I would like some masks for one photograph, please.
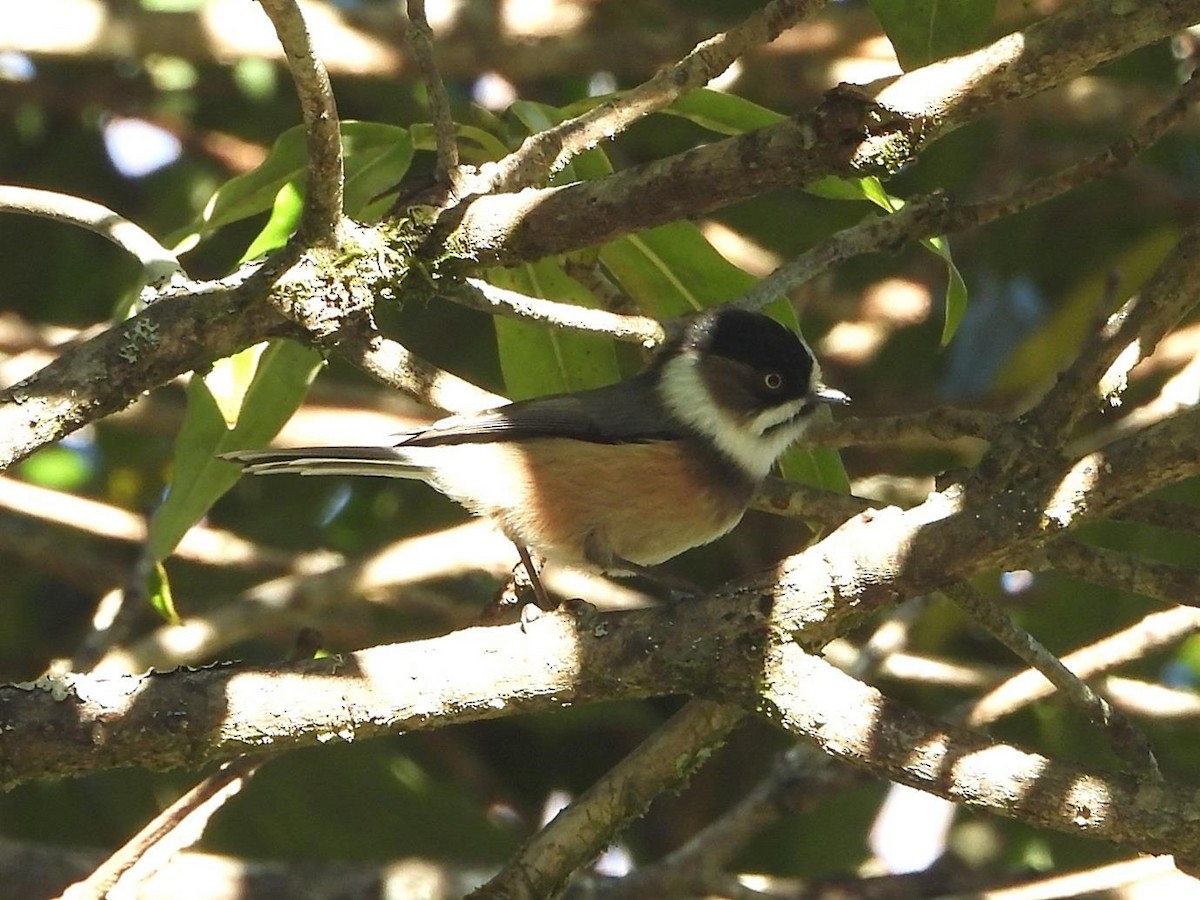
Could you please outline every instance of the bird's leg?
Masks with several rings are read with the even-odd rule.
[[[529,582],[534,594],[535,602],[538,608],[544,611],[554,611],[558,605],[549,595],[545,589],[540,579],[537,568],[528,550],[523,544],[514,542],[524,569],[529,578]],[[514,578],[516,574],[514,570]]]

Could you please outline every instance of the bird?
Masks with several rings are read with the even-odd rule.
[[[825,385],[816,357],[801,337],[765,314],[726,305],[669,322],[666,339],[640,373],[607,386],[522,400],[480,412],[450,416],[376,446],[340,446],[238,451],[222,455],[251,474],[366,475],[423,480],[476,515],[492,519],[516,546],[540,607],[554,608],[540,582],[530,551],[545,560],[620,575],[647,574],[659,563],[725,535],[741,521],[756,486],[768,475],[786,449],[800,439],[820,406],[849,403],[848,395]]]

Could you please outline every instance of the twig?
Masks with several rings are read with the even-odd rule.
[[[305,129],[308,160],[308,173],[301,232],[307,241],[316,244],[337,245],[343,210],[343,192],[344,172],[339,118],[327,71],[313,49],[311,39],[302,15],[294,0],[259,0],[274,26],[294,81],[301,107]]]
[[[145,281],[155,289],[174,283],[178,287],[188,283],[185,274],[176,256],[142,228],[99,203],[68,195],[50,191],[2,184],[0,188],[0,212],[23,213],[80,226],[104,237],[134,257],[142,264]]]
[[[400,391],[432,407],[452,412],[465,412],[491,408],[509,402],[506,398],[489,392],[418,357],[398,342],[385,337],[372,326],[358,321],[340,331],[336,350],[339,355],[381,383]]]
[[[1048,546],[1044,554],[1047,562],[1057,570],[1080,580],[1108,586],[1149,597],[1166,603],[1200,607],[1200,569],[1175,565],[1090,545],[1074,539],[1062,539]]]
[[[989,439],[1006,420],[1001,416],[984,411],[945,407],[938,407],[919,413],[901,416],[869,418],[847,418],[834,421],[813,423],[804,434],[802,440],[803,445],[817,447],[840,447],[865,444],[888,443],[914,439],[933,438],[942,441],[951,441],[963,438]]]
[[[855,225],[835,233],[812,248],[784,263],[735,301],[735,305],[748,309],[762,309],[792,289],[808,281],[837,264],[855,256],[903,246],[906,242],[941,232],[950,206],[949,199],[940,193],[910,200],[898,212],[885,216],[870,215]]]
[[[543,900],[559,893],[571,873],[600,853],[612,841],[618,831],[643,814],[656,796],[682,785],[745,716],[745,711],[734,706],[694,698],[528,841],[491,881],[468,896],[474,900]]]
[[[1147,740],[1134,725],[1099,696],[1029,633],[1022,629],[996,605],[964,582],[946,587],[943,591],[962,609],[1017,656],[1039,672],[1059,690],[1067,700],[1085,712],[1090,720],[1108,736],[1117,755],[1151,777],[1161,777],[1156,760]]]
[[[663,327],[651,317],[616,314],[605,310],[583,307],[529,296],[493,285],[481,279],[467,278],[448,293],[448,298],[475,309],[518,317],[535,322],[578,331],[603,334],[617,340],[638,343],[647,348],[660,344],[665,338]]]
[[[773,0],[763,8],[753,13],[737,26],[700,43],[676,64],[661,71],[645,83],[574,118],[527,138],[518,150],[486,169],[480,192],[513,192],[541,181],[564,166],[576,155],[623,131],[635,121],[666,106],[689,91],[702,86],[724,71],[753,45],[771,42],[784,30],[824,5],[825,0]]]
[[[1155,527],[1173,530],[1200,532],[1200,507],[1193,504],[1174,502],[1153,497],[1127,503],[1111,513],[1110,518],[1121,521],[1133,521]]]
[[[1153,144],[1183,116],[1200,91],[1200,76],[1194,75],[1167,106],[1134,131],[1115,142],[1099,154],[1051,175],[1030,182],[1007,194],[974,203],[955,204],[938,194],[911,200],[899,211],[885,217],[871,217],[826,239],[816,246],[782,265],[736,301],[738,306],[760,310],[782,295],[835,265],[854,256],[898,247],[910,241],[937,234],[952,233],[982,226],[1046,202],[1080,186],[1126,166],[1139,154]],[[1092,388],[1106,367],[1106,363],[1087,386]]]
[[[454,123],[446,90],[436,64],[433,43],[433,35],[426,16],[424,0],[406,0],[409,25],[406,34],[410,48],[417,61],[426,88],[430,113],[434,128],[437,156],[437,177],[439,182],[448,186],[453,193],[457,193],[459,160]]]
[[[836,526],[861,513],[878,505],[872,501],[833,491],[826,490],[769,476],[757,489],[751,500],[751,507],[773,514],[806,519],[830,527]]]
[[[226,763],[215,773],[199,783],[157,815],[139,832],[101,864],[84,880],[71,885],[61,896],[61,900],[104,900],[126,875],[139,881],[144,880],[168,862],[170,858],[199,839],[210,818],[231,798],[238,793],[263,762],[259,757],[243,756]]]
[[[62,900],[105,900],[123,879],[128,883],[141,883],[163,867],[178,853],[199,840],[211,817],[239,792],[265,761],[260,755],[245,754],[224,764],[213,774],[204,779],[158,814],[132,838],[100,865],[84,880],[68,888],[62,895]],[[312,658],[321,648],[321,635],[307,628],[299,632],[290,660],[294,662]]]
[[[863,775],[848,766],[839,766],[806,744],[796,744],[777,758],[769,773],[756,784],[730,809],[698,832],[680,847],[653,864],[641,867],[619,879],[598,886],[588,895],[599,900],[620,900],[628,898],[707,896],[701,887],[712,883],[727,864],[757,834],[784,816],[807,812],[837,792],[862,779]]]
[[[1200,629],[1200,611],[1188,608],[1176,608],[1148,615],[1131,626],[1062,657],[1062,663],[1079,679],[1088,679],[1124,664],[1145,658],[1149,653],[1176,642]],[[1046,680],[1046,675],[1036,669],[1028,669],[1014,675],[951,714],[952,719],[976,727],[990,724],[1054,692],[1055,686]]]

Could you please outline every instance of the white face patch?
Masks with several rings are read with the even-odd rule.
[[[762,412],[748,423],[740,422],[726,411],[715,405],[698,369],[699,357],[693,353],[685,353],[669,360],[664,364],[659,389],[666,405],[679,419],[710,439],[718,449],[736,463],[752,478],[761,479],[767,475],[778,458],[800,435],[807,426],[808,417],[794,418],[807,401],[801,398]]]

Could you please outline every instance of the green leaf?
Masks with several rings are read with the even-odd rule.
[[[169,247],[188,239],[202,237],[223,226],[258,214],[272,207],[280,191],[286,184],[303,185],[307,158],[303,126],[296,126],[282,133],[276,140],[263,163],[251,171],[231,179],[215,192],[199,219],[167,240]],[[341,123],[341,133],[345,157],[346,174],[347,210],[356,215],[355,207],[388,186],[399,181],[411,160],[412,139],[407,129],[381,123],[348,120]],[[354,182],[361,178],[361,187]]]
[[[719,254],[691,221],[677,221],[611,241],[600,248],[599,259],[642,313],[659,318],[671,318],[735,299],[756,283],[754,277],[735,266]]]
[[[871,7],[891,42],[901,65],[906,72],[935,61],[967,51],[980,45],[984,40],[995,13],[995,0],[869,0]]]
[[[300,344],[282,340],[271,342],[262,353],[251,373],[242,363],[234,363],[234,374],[224,373],[213,382],[222,396],[220,404],[204,378],[193,376],[187,388],[187,411],[176,441],[173,475],[165,499],[151,518],[149,544],[155,559],[166,559],[186,532],[240,477],[239,467],[215,457],[228,450],[258,448],[271,439],[299,405],[324,361],[320,354]],[[227,425],[227,416],[238,392],[244,394],[235,424]]]
[[[460,156],[464,162],[475,164],[503,158],[509,152],[509,148],[498,138],[484,130],[470,125],[456,124],[455,133],[458,139]],[[410,127],[413,144],[416,150],[435,152],[437,148],[435,131],[431,123],[416,123]]]
[[[868,187],[867,183],[871,181],[879,182],[874,176],[860,179],[826,176],[803,186],[805,192],[825,199],[858,201],[863,200],[873,200],[872,194]]]
[[[240,262],[256,259],[284,246],[299,225],[303,207],[303,196],[298,186],[291,181],[281,187],[275,199],[270,217],[262,229],[243,253]]]
[[[156,559],[146,575],[145,587],[152,606],[167,623],[173,625],[181,624],[181,619],[174,605],[173,597],[167,572],[161,561]]]
[[[903,201],[890,195],[879,179],[875,176],[869,176],[859,180],[864,193],[864,197],[888,212],[894,212],[903,206]]]
[[[717,133],[728,135],[735,135],[773,125],[786,119],[784,115],[740,97],[711,89],[703,88],[687,92],[662,111],[668,114],[679,116]]]
[[[945,347],[955,334],[965,312],[968,300],[968,291],[964,280],[953,259],[948,240],[943,235],[921,240],[922,245],[943,260],[947,267],[948,279],[945,295],[945,315],[940,343]],[[890,213],[898,212],[906,204],[903,199],[889,195],[877,178],[871,177],[863,180],[870,200]]]
[[[344,206],[346,214],[360,221],[371,221],[388,208],[391,200],[383,194],[391,193],[390,189],[398,186],[408,170],[414,154],[414,145],[408,130],[385,125],[379,132],[360,127],[342,131],[345,150]],[[369,126],[377,123],[353,123],[357,126]]]
[[[494,321],[506,391],[514,399],[592,388],[617,381],[621,376],[612,340],[599,335],[584,334],[505,317],[497,316]],[[511,269],[498,269],[487,272],[487,279],[498,286],[533,296],[589,307],[599,306],[597,299],[587,288],[565,273],[560,263],[549,258],[538,262]]]
[[[965,312],[968,296],[966,284],[952,257],[948,241],[945,237],[934,237],[922,241],[923,245],[942,258],[947,267],[948,281],[945,296],[945,315],[940,345],[947,346],[955,333]]]

